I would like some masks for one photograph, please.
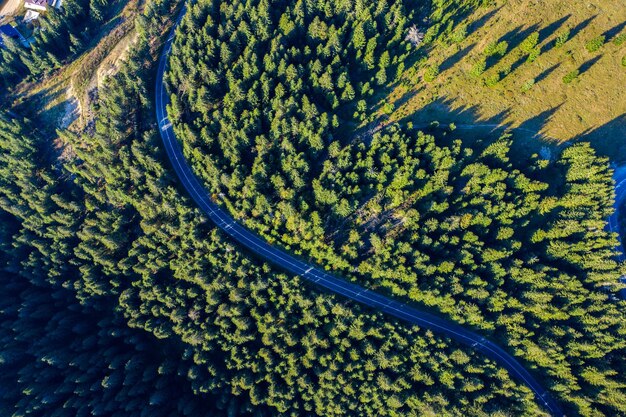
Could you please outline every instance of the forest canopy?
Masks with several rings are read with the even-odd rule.
[[[63,154],[54,149],[32,122],[3,112],[0,116],[0,194],[2,283],[6,293],[1,305],[0,384],[11,388],[0,393],[0,410],[3,415],[162,415],[342,416],[352,413],[363,415],[474,415],[501,410],[521,415],[543,415],[528,388],[511,380],[506,372],[482,356],[425,330],[405,325],[328,294],[320,293],[235,249],[232,243],[209,223],[177,187],[161,149],[152,102],[153,69],[159,47],[153,41],[171,21],[176,6],[168,2],[150,2],[139,22],[140,36],[121,72],[108,81],[99,99],[97,124],[91,132],[60,131]]]
[[[372,289],[431,308],[494,339],[519,358],[566,407],[568,415],[596,416],[625,414],[626,303],[612,298],[622,267],[614,261],[616,237],[604,230],[613,195],[610,168],[587,144],[572,145],[553,158],[514,155],[509,135],[468,145],[460,135],[396,124],[354,131],[368,116],[377,91],[397,79],[416,51],[405,35],[418,19],[419,3],[398,1],[350,2],[337,0],[224,2],[201,0],[190,5],[175,38],[168,77],[172,99],[170,115],[190,161],[216,197],[241,221],[268,239]],[[106,81],[98,97],[95,127],[84,131],[60,130],[56,149],[33,122],[11,112],[0,112],[0,279],[0,387],[0,415],[237,416],[545,416],[528,387],[513,380],[500,366],[469,348],[319,290],[249,255],[210,223],[181,189],[162,149],[153,104],[155,64],[161,41],[181,6],[169,0],[148,1],[137,23],[137,39],[119,73]],[[454,28],[450,19],[427,33],[425,41]]]
[[[370,287],[436,309],[462,323],[481,329],[537,368],[550,387],[582,415],[592,415],[596,408],[609,415],[623,409],[623,374],[625,341],[624,310],[614,296],[623,268],[615,259],[616,236],[606,230],[606,219],[612,211],[613,184],[608,163],[583,142],[564,149],[555,157],[511,152],[512,136],[469,143],[455,132],[431,131],[429,135],[407,124],[374,124],[355,130],[369,116],[377,91],[397,79],[414,48],[405,38],[417,18],[411,3],[388,1],[370,2],[318,1],[264,1],[226,4],[203,0],[191,6],[176,34],[168,74],[172,103],[169,110],[178,136],[184,141],[186,155],[218,201],[238,219],[271,241]],[[601,387],[607,395],[590,395]]]

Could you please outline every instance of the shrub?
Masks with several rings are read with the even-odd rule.
[[[606,38],[603,34],[594,38],[587,42],[585,46],[588,51],[591,52],[595,52],[597,51],[604,45]]]
[[[566,84],[568,84],[575,80],[579,75],[580,71],[577,69],[572,71],[563,77],[563,82]]]
[[[470,75],[475,78],[477,78],[481,76],[482,75],[486,68],[486,61],[484,58],[475,62],[470,72]]]
[[[521,51],[525,53],[526,54],[530,54],[533,49],[537,46],[539,38],[539,32],[534,32],[531,34],[525,39],[521,43],[519,47]]]
[[[395,107],[393,103],[390,103],[388,102],[383,105],[383,113],[389,115],[394,112]]]
[[[498,73],[496,73],[492,75],[485,78],[485,85],[489,87],[493,87],[493,86],[497,85],[500,80],[500,74]]]
[[[403,74],[404,74],[405,66],[404,62],[400,62],[400,64],[398,64],[396,71],[396,75],[395,80],[397,81],[401,81]]]
[[[570,33],[570,31],[571,30],[567,29],[562,32],[558,34],[555,40],[555,47],[559,48],[565,44],[569,39]]]
[[[431,66],[429,66],[426,70],[423,78],[425,82],[432,82],[439,74],[439,67],[435,65]]]
[[[497,44],[496,42],[492,42],[485,48],[484,53],[484,55],[488,57],[494,55],[496,52]]]
[[[521,87],[521,91],[524,92],[526,92],[530,90],[535,84],[535,79],[534,78],[527,80]]]
[[[508,43],[505,41],[498,42],[500,43],[493,42],[488,45],[484,52],[486,57],[489,57],[494,55],[498,55],[501,57],[505,55],[508,49]]]
[[[622,66],[626,67],[626,54],[624,57],[623,55],[621,62]]]
[[[498,43],[496,53],[501,56],[504,56],[506,53],[508,49],[509,44],[505,41],[502,41]]]
[[[423,39],[423,43],[427,44],[432,42],[437,36],[441,27],[441,26],[442,25],[439,23],[432,25],[426,32]]]
[[[614,38],[613,43],[617,46],[621,46],[625,41],[626,43],[626,32],[623,33]]]
[[[541,53],[541,49],[540,47],[536,47],[532,49],[527,58],[528,63],[529,62],[533,62],[538,58]]]
[[[450,41],[453,43],[459,43],[463,41],[467,36],[467,25],[460,25],[451,33],[450,37]]]

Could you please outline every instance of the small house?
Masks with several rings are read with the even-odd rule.
[[[24,5],[26,9],[28,9],[38,11],[45,11],[47,10],[48,0],[24,0]]]

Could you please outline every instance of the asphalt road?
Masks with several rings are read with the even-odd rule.
[[[539,402],[554,416],[564,416],[564,412],[553,398],[519,361],[493,342],[453,322],[414,308],[325,272],[321,267],[306,263],[282,250],[271,245],[238,223],[224,210],[219,207],[212,201],[209,191],[204,188],[201,182],[192,171],[183,154],[181,144],[177,141],[172,125],[167,116],[166,109],[169,99],[163,79],[167,64],[167,57],[170,51],[175,29],[184,14],[184,8],[177,19],[174,28],[167,39],[159,63],[156,84],[156,114],[161,135],[167,155],[181,183],[198,206],[216,225],[233,239],[259,257],[329,291],[412,324],[416,325],[469,346],[495,361],[507,370],[512,377],[525,384],[533,391]]]
[[[618,224],[619,214],[619,208],[626,198],[626,166],[613,166],[614,172],[613,176],[615,183],[615,190],[614,213],[608,218],[607,228],[613,232],[618,233],[619,244],[617,248],[616,248],[619,253],[618,257],[618,261],[622,262],[626,261],[624,247],[619,234],[619,228]],[[622,289],[620,293],[621,298],[626,300],[626,289]],[[626,283],[626,276],[621,278],[622,282]]]

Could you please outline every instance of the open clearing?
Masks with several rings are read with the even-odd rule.
[[[558,0],[546,2],[527,0],[512,0],[478,10],[467,19],[468,26],[467,37],[460,42],[449,45],[438,44],[432,47],[426,60],[420,63],[417,71],[409,69],[405,75],[405,82],[395,87],[384,102],[393,104],[395,109],[390,116],[390,120],[408,119],[420,124],[434,120],[442,122],[497,124],[540,132],[543,137],[559,142],[589,139],[599,152],[621,161],[626,153],[626,81],[626,67],[621,63],[626,55],[626,42],[619,44],[615,39],[626,30],[626,8],[622,1],[584,1]],[[503,57],[493,56],[487,59],[487,69],[477,77],[472,71],[490,43],[508,42],[507,52]],[[531,63],[520,49],[520,43],[533,32],[539,32],[540,55]],[[592,53],[585,47],[590,40],[601,35],[606,36],[606,44]],[[423,80],[428,67],[439,67],[439,74],[430,83]],[[556,38],[566,30],[570,31],[569,40],[559,47],[554,46]],[[578,70],[580,75],[568,84],[562,80],[569,73]],[[486,80],[499,74],[501,79],[492,86],[486,85]]]

